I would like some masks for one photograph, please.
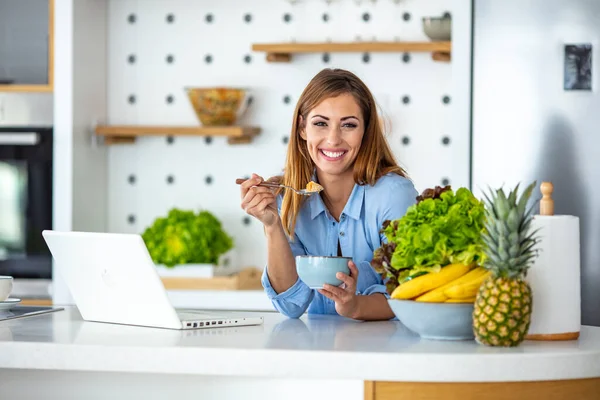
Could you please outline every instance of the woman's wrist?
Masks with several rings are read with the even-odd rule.
[[[356,295],[356,304],[350,318],[358,320],[388,320],[395,317],[387,301],[387,299],[382,293],[373,293],[369,295]]]
[[[361,310],[365,307],[362,307],[364,300],[366,296],[361,296],[363,295],[356,294],[355,299],[355,305],[353,310],[350,316],[349,317],[353,319],[359,320],[363,319],[360,317],[362,316],[362,312]]]
[[[265,234],[268,236],[275,234],[280,234],[278,233],[283,232],[283,228],[279,219],[277,221],[271,225],[264,225]]]

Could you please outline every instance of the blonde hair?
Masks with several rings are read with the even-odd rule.
[[[382,176],[392,172],[407,178],[405,170],[398,165],[384,136],[381,122],[377,113],[377,108],[373,95],[367,87],[357,76],[350,72],[342,69],[322,69],[309,83],[298,100],[293,116],[293,123],[290,136],[283,175],[275,179],[281,183],[296,188],[304,188],[312,178],[315,166],[309,154],[306,141],[300,135],[309,112],[324,100],[344,94],[351,94],[361,109],[365,130],[362,143],[353,166],[354,181],[361,185],[367,184],[372,185]],[[284,229],[288,237],[293,238],[297,216],[305,198],[288,191],[284,191],[281,207],[281,218]]]

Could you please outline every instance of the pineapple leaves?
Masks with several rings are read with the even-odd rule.
[[[511,206],[515,205],[517,201],[517,194],[520,183],[518,183],[514,189],[514,190],[511,191],[509,195],[508,201]]]
[[[529,214],[532,210],[534,206],[530,207],[530,209],[526,214],[525,212],[527,204],[531,195],[536,184],[535,180],[525,189],[519,201],[517,206],[519,214],[520,215],[531,215]],[[516,188],[515,191],[516,193]]]
[[[525,276],[530,265],[537,255],[536,246],[538,242],[536,235],[538,231],[530,232],[533,215],[534,205],[527,206],[536,184],[534,180],[519,196],[518,191],[520,184],[516,185],[514,189],[510,191],[507,198],[502,188],[492,191],[490,188],[490,195],[485,195],[486,217],[485,226],[487,233],[483,235],[484,249],[486,257],[485,267],[496,277],[518,278]]]

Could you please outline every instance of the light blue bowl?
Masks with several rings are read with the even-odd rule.
[[[312,289],[321,289],[325,283],[335,286],[338,286],[343,282],[335,277],[338,271],[349,275],[348,261],[353,259],[349,257],[321,256],[309,256],[301,255],[296,257],[296,266],[297,272],[301,280]]]
[[[464,303],[441,303],[419,302],[411,300],[406,300],[388,299],[388,302],[393,312],[400,322],[412,331],[418,334],[421,338],[437,340],[470,340],[474,339],[472,316],[474,308],[474,304]]]

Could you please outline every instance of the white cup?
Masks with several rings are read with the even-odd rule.
[[[12,290],[13,286],[13,277],[11,276],[0,276],[0,301],[5,301],[9,296]]]

